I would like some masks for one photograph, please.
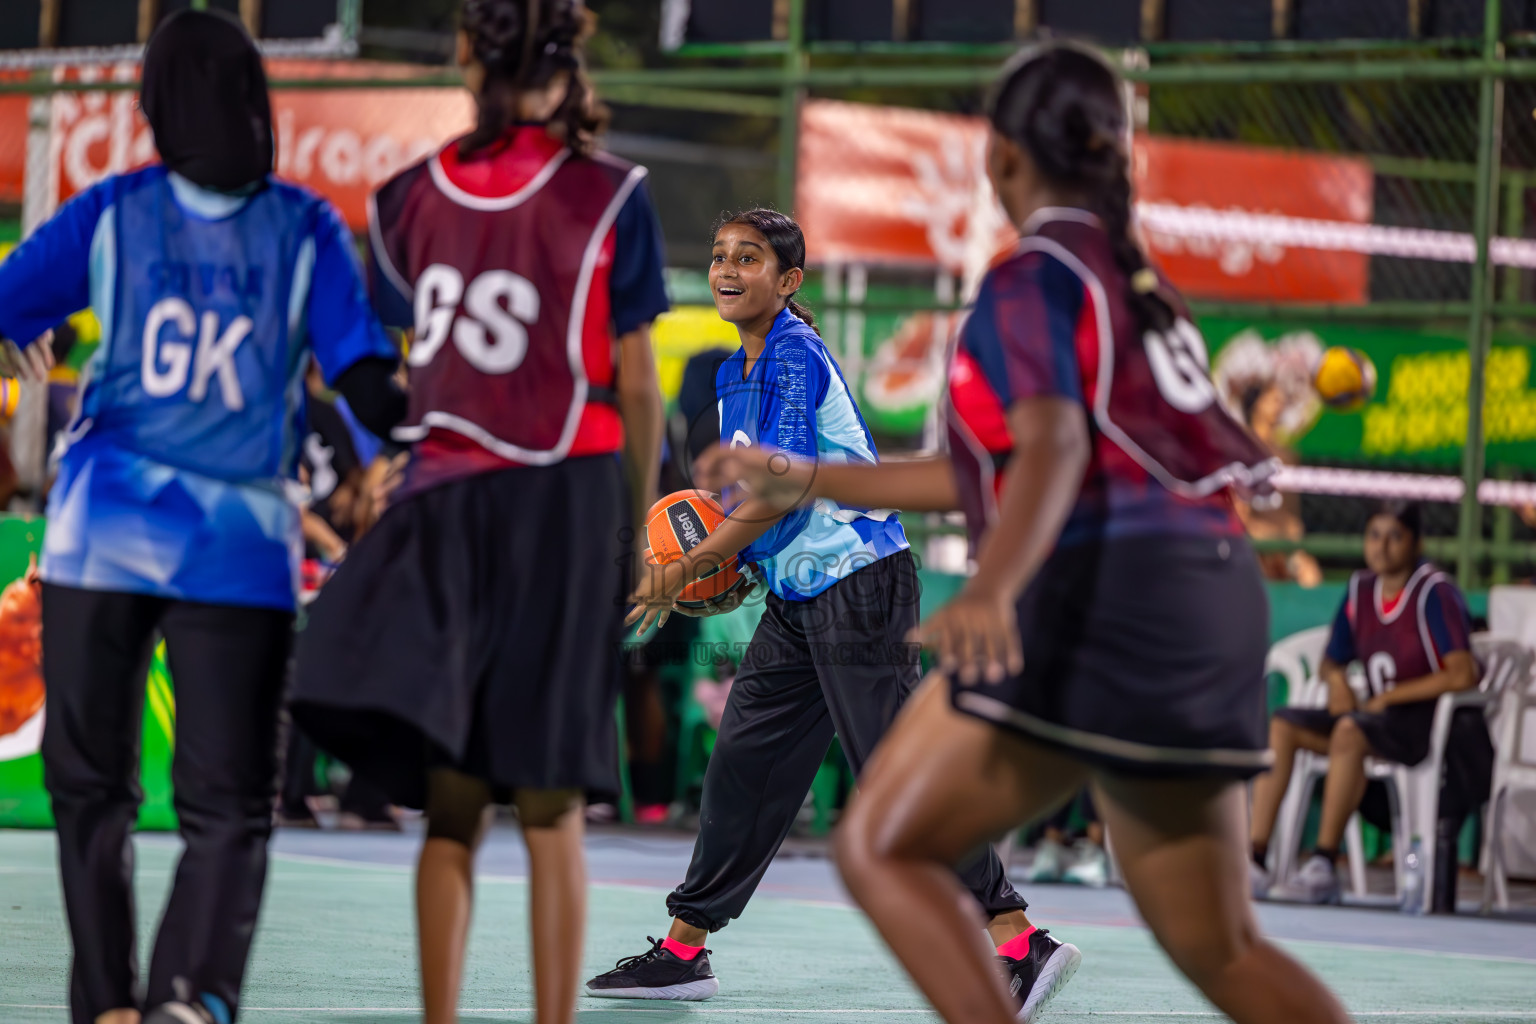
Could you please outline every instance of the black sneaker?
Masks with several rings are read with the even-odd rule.
[[[1047,1004],[1071,978],[1079,967],[1082,957],[1077,947],[1051,938],[1045,929],[1036,929],[1030,937],[1028,955],[1020,960],[998,955],[997,960],[1005,970],[1011,994],[1021,1005],[1016,1019],[1023,1024],[1034,1024]]]
[[[696,1001],[705,1000],[717,994],[719,986],[710,966],[707,949],[691,960],[683,960],[664,948],[661,941],[647,936],[653,947],[647,952],[618,961],[615,968],[588,981],[586,985],[587,994],[595,997]]]

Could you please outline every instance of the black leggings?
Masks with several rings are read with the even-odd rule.
[[[919,621],[919,586],[913,555],[904,550],[865,566],[808,601],[787,601],[772,594],[733,684],[704,780],[698,835],[685,881],[666,899],[670,915],[713,933],[741,914],[791,828],[835,735],[857,775],[921,677],[918,650],[907,638]],[[988,918],[1028,906],[1012,887],[995,852],[989,846],[976,850],[958,872]]]
[[[209,605],[120,592],[94,591],[44,584],[42,600],[44,671],[49,703],[41,753],[57,826],[62,884],[74,949],[70,983],[71,1018],[74,1024],[89,1024],[107,1009],[152,1007],[177,998],[217,998],[235,1012],[264,885],[277,768],[278,718],[294,615],[279,610]],[[172,771],[174,802],[185,846],[155,945],[146,994],[138,979],[131,832],[142,795],[138,782],[139,745],[146,673],[157,633],[164,635],[176,699],[176,735]]]

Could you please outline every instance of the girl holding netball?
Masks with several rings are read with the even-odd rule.
[[[734,556],[756,565],[768,588],[764,611],[733,684],[704,781],[699,832],[686,879],[666,900],[673,919],[668,936],[586,984],[592,996],[703,1000],[719,991],[704,946],[707,936],[741,914],[794,821],[835,734],[857,774],[919,680],[918,649],[906,639],[919,621],[919,589],[914,560],[894,511],[826,500],[787,512],[731,488],[724,494],[731,516],[681,561],[651,568],[636,591],[630,620],[646,624],[669,613],[686,584]],[[716,230],[709,278],[720,316],[737,327],[743,346],[720,366],[716,380],[722,441],[733,447],[769,446],[807,460],[872,467],[879,461],[872,438],[835,361],[817,333],[810,313],[793,300],[804,276],[805,238],[794,220],[771,210],[751,210],[725,220]],[[965,864],[960,878],[973,895],[1026,1020],[1032,1020],[1058,985],[1039,985],[1042,976],[1066,981],[1081,958],[1077,950],[1032,927],[995,854],[988,848]]]
[[[318,743],[385,788],[393,802],[425,807],[428,827],[416,877],[421,971],[426,1024],[454,1021],[472,904],[473,860],[495,802],[515,803],[528,849],[537,1019],[543,1024],[567,1023],[573,1017],[585,925],[582,793],[617,789],[615,714],[628,529],[652,503],[663,413],[648,326],[667,307],[659,227],[643,184],[646,171],[601,152],[596,139],[606,120],[582,67],[591,18],[579,0],[468,0],[463,7],[457,57],[479,108],[476,129],[386,183],[374,197],[371,228],[376,307],[388,323],[415,329],[409,354],[410,412],[394,437],[412,443],[411,458],[389,510],[353,550],[313,606],[301,644],[293,715]],[[627,451],[633,476],[627,489],[619,457]]]
[[[1132,234],[1123,91],[1115,72],[1088,50],[1054,44],[1026,52],[1007,66],[990,99],[989,177],[1023,241],[983,282],[950,372],[950,457],[897,465],[836,464],[758,448],[716,451],[702,469],[705,482],[745,479],[758,501],[798,503],[808,499],[919,509],[965,509],[979,569],[958,597],[929,619],[919,635],[938,655],[941,669],[910,702],[871,762],[838,836],[838,860],[847,885],[936,1008],[950,1023],[1007,1024],[1016,1012],[948,867],[991,836],[1045,815],[1089,782],[1129,888],[1153,932],[1178,967],[1223,1011],[1242,1024],[1345,1021],[1344,1009],[1314,977],[1260,936],[1248,900],[1245,779],[1266,766],[1263,687],[1267,610],[1256,562],[1224,492],[1229,485],[1257,485],[1271,468],[1267,453],[1217,404],[1201,339],[1178,295],[1147,263]]]
[[[370,429],[387,430],[405,411],[404,396],[389,382],[399,357],[369,309],[349,233],[333,209],[309,192],[274,180],[270,104],[260,54],[240,23],[224,14],[184,11],[164,20],[144,54],[141,99],[162,162],[103,182],[71,200],[0,266],[0,333],[21,346],[33,372],[48,346],[28,342],[86,305],[102,320],[102,343],[93,357],[50,495],[42,565],[43,645],[48,704],[41,754],[57,827],[61,879],[73,948],[68,1000],[73,1024],[199,1024],[227,1024],[235,1016],[264,887],[277,764],[278,719],[299,586],[300,513],[289,497],[304,435],[303,376],[312,355]],[[164,637],[176,698],[174,804],[185,843],[143,986],[139,980],[131,834],[140,801],[138,754],[146,669],[157,638]]]

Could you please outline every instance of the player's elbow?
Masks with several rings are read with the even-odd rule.
[[[1091,441],[1082,406],[1069,400],[1058,398],[1039,398],[1017,403],[1010,411],[1009,422],[1015,458],[1022,458],[1034,463],[1045,462],[1058,468],[1064,476],[1075,480],[1085,471],[1091,456]]]
[[[664,405],[657,380],[654,375],[636,374],[625,374],[616,379],[614,391],[622,409],[659,409]]]
[[[1480,673],[1475,659],[1467,652],[1458,652],[1445,658],[1445,670],[1450,678],[1449,692],[1458,692],[1470,690],[1476,687]]]

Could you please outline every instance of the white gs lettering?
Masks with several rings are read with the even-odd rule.
[[[456,348],[471,365],[485,374],[506,374],[518,368],[526,357],[528,343],[527,326],[537,321],[541,307],[540,295],[531,281],[507,270],[491,270],[473,279],[466,291],[462,275],[454,268],[440,263],[429,266],[417,280],[414,310],[417,336],[407,359],[412,366],[425,366],[431,362],[451,334]],[[456,315],[456,308],[462,298],[466,315]]]
[[[253,332],[254,324],[249,316],[239,315],[221,331],[218,314],[210,311],[203,313],[200,324],[190,304],[178,297],[167,297],[155,303],[146,319],[141,346],[141,382],[146,395],[158,398],[171,396],[186,388],[189,401],[200,402],[206,398],[210,381],[216,377],[223,402],[230,411],[242,411],[245,402],[234,358],[239,345]],[[194,351],[193,336],[196,331],[197,337]]]
[[[410,347],[408,361],[411,366],[424,366],[430,363],[448,337],[453,322],[455,309],[463,294],[463,278],[454,268],[439,263],[428,267],[417,281],[414,306],[415,338]]]
[[[525,358],[528,340],[525,324],[536,322],[540,311],[540,297],[534,285],[525,278],[505,270],[493,270],[480,275],[470,284],[465,299],[466,317],[461,317],[454,326],[454,342],[465,358],[478,369],[487,374],[503,374],[516,369]],[[488,336],[494,336],[494,344]]]

